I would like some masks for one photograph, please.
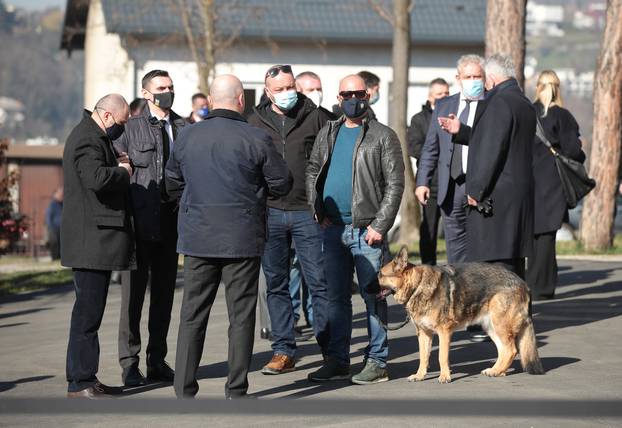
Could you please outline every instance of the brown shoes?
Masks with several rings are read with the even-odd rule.
[[[117,387],[110,387],[99,382],[96,382],[94,385],[85,389],[80,391],[70,392],[67,393],[67,397],[71,398],[94,399],[111,398],[122,393],[122,389]]]
[[[261,372],[265,375],[276,375],[291,372],[295,370],[295,362],[293,358],[283,354],[275,353],[269,363],[262,368]]]

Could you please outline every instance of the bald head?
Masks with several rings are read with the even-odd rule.
[[[353,75],[349,75],[343,78],[340,82],[339,88],[339,92],[346,91],[366,90],[367,88],[366,84],[364,79],[358,75],[354,74]]]
[[[115,124],[119,125],[123,125],[128,121],[130,112],[129,106],[126,100],[119,94],[112,93],[105,96],[98,100],[91,116],[95,122],[99,125],[102,130],[105,130]]]
[[[235,111],[241,114],[244,110],[244,95],[242,83],[235,75],[222,75],[215,78],[210,87],[208,99],[212,110],[219,109],[226,109]]]
[[[95,108],[102,110],[106,110],[112,113],[122,113],[126,108],[129,112],[129,107],[127,102],[124,97],[119,94],[113,93],[114,94],[109,94],[103,97],[96,103]]]

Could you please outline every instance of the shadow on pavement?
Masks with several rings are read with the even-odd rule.
[[[52,375],[42,375],[40,376],[36,376],[27,378],[23,378],[12,381],[0,381],[0,392],[8,391],[14,388],[19,384],[31,382],[36,382],[46,380],[55,377]]]

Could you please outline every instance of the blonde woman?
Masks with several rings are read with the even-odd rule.
[[[533,300],[545,300],[554,298],[557,281],[557,266],[555,250],[556,231],[561,227],[562,222],[568,222],[568,209],[552,154],[538,137],[535,137],[533,155],[533,170],[535,186],[534,201],[535,220],[534,225],[534,244],[533,255],[528,260],[527,281],[530,287]],[[581,163],[585,160],[585,155],[582,151],[578,124],[570,112],[562,107],[562,99],[560,89],[560,80],[554,71],[546,70],[541,73],[538,79],[534,104],[546,137],[557,151]]]

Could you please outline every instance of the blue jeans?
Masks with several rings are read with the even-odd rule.
[[[267,284],[267,301],[271,324],[271,331],[273,338],[272,348],[274,353],[284,354],[293,357],[296,349],[293,308],[289,290],[290,256],[290,243],[293,242],[303,275],[307,284],[312,300],[314,319],[314,333],[323,354],[328,346],[328,292],[323,268],[322,239],[321,230],[309,211],[290,211],[268,208],[268,236],[262,261]]]
[[[386,330],[381,326],[373,315],[377,314],[386,325],[387,319],[387,300],[376,301],[376,295],[366,292],[370,288],[378,288],[377,276],[383,262],[384,243],[369,246],[365,240],[367,229],[354,228],[350,225],[330,225],[323,232],[323,245],[325,273],[328,285],[330,339],[328,347],[328,355],[335,358],[340,365],[349,365],[350,361],[349,353],[352,331],[352,312],[351,289],[353,271],[356,269],[360,293],[366,304],[366,320],[369,343],[365,349],[365,357],[378,363],[381,367],[385,367],[388,355],[388,339]]]
[[[298,258],[293,249],[292,251],[293,255],[292,257],[289,282],[289,291],[293,307],[294,321],[295,326],[301,317],[301,309],[309,325],[313,326],[313,318],[312,299],[308,292],[308,287],[307,287],[302,274]]]

